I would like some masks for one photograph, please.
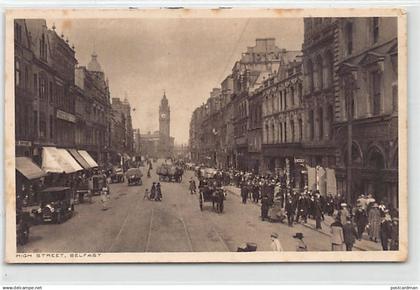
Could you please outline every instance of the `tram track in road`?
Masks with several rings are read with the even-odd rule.
[[[154,210],[152,207],[151,211],[149,225],[148,229],[148,233],[146,239],[145,245],[144,252],[148,252],[149,245],[150,243],[150,239],[152,230],[153,220]]]
[[[188,245],[190,249],[191,252],[194,252],[194,248],[193,248],[191,236],[186,224],[181,214],[180,214],[178,206],[175,204],[176,211],[178,215],[178,220],[180,220],[183,226],[185,234],[187,238]]]
[[[108,250],[109,254],[110,253],[114,252],[113,249],[119,240],[126,226],[130,216],[132,213],[136,212],[139,206],[141,195],[136,194],[137,199],[132,211],[130,209],[125,217],[123,222],[117,234],[113,240]]]
[[[215,225],[214,224],[211,220],[211,218],[206,218],[203,212],[201,210],[200,213],[199,213],[203,219],[204,219],[209,223],[210,227],[210,231],[214,232],[217,238],[221,243],[226,250],[227,252],[231,252],[231,251],[227,243],[224,239],[221,233],[217,230]],[[188,199],[190,206],[196,206],[193,204],[193,200],[190,198],[189,198]],[[185,187],[185,185],[187,185],[187,192],[189,192],[188,184],[185,184],[182,186]],[[197,193],[198,195],[198,190]],[[195,194],[194,196],[196,196]]]

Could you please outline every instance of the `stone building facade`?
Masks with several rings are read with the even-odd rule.
[[[16,119],[16,156],[24,156],[31,157],[37,164],[41,164],[42,148],[48,146],[67,148],[74,148],[74,136],[76,119],[74,113],[75,108],[74,95],[74,70],[76,63],[74,47],[70,47],[69,41],[64,39],[64,35],[58,35],[53,27],[49,30],[45,20],[39,19],[15,20],[15,93],[16,103],[15,107]]]
[[[77,147],[86,150],[100,165],[108,165],[110,162],[109,150],[110,152],[110,114],[111,110],[109,86],[104,73],[97,59],[97,54],[93,51],[91,60],[87,66],[83,66],[77,67],[75,71],[77,92],[76,97],[77,120],[76,139]]]
[[[254,140],[248,141],[248,132],[250,107],[249,106],[250,90],[254,90],[261,84],[264,79],[278,71],[279,67],[293,54],[276,46],[274,38],[263,38],[261,39],[256,39],[256,44],[252,47],[248,47],[246,52],[243,53],[240,60],[236,62],[232,70],[233,84],[233,91],[232,100],[234,108],[234,115],[233,119],[235,142],[235,167],[242,170],[247,170],[256,169],[259,165],[258,151],[254,151],[249,155],[248,144],[253,144]],[[252,139],[257,138],[255,134],[259,131],[252,130]]]
[[[376,199],[398,208],[398,64],[397,19],[389,17],[352,18],[304,18],[304,40],[301,52],[289,52],[276,48],[271,40],[257,40],[256,47],[248,49],[232,69],[233,90],[230,101],[234,143],[232,167],[240,170],[257,171],[261,174],[270,173],[282,176],[283,182],[299,190],[307,186],[312,190],[319,190],[321,194],[341,194],[353,205],[359,194],[372,194]],[[190,140],[192,161],[202,162],[203,158],[197,158],[214,149],[208,138],[214,139],[207,129],[213,127],[206,103],[195,110],[190,125]],[[266,57],[257,47],[266,47],[270,57]],[[222,108],[230,106],[223,105],[220,110],[224,113],[224,123],[229,120]],[[224,128],[227,124],[219,124]]]
[[[302,158],[303,152],[302,148],[303,136],[303,118],[304,116],[303,105],[302,65],[301,56],[297,56],[297,58],[281,67],[276,75],[269,77],[259,89],[262,101],[262,144],[263,172],[274,174],[281,176],[285,185],[302,189],[306,183],[304,173],[306,168],[302,166]]]
[[[37,119],[38,111],[33,109],[33,104],[35,101],[35,85],[33,76],[34,76],[32,65],[34,56],[32,52],[31,41],[30,35],[25,20],[21,19],[16,19],[14,25],[14,36],[15,50],[14,48],[15,60],[14,64],[15,70],[15,128],[16,156],[23,156],[32,157],[33,143],[38,136],[37,127],[34,123]]]
[[[335,118],[336,110],[336,100],[335,96],[337,87],[335,69],[336,69],[337,47],[337,33],[336,29],[337,23],[336,19],[332,18],[304,18],[303,68],[303,107],[304,111],[303,122],[304,131],[302,144],[303,150],[303,157],[307,170],[308,186],[313,190],[320,190],[321,194],[330,193],[335,194],[335,152],[333,123]]]
[[[336,26],[338,47],[337,53],[337,72],[336,119],[335,129],[337,157],[337,186],[339,193],[346,194],[350,202],[355,200],[360,193],[370,193],[377,199],[396,207],[398,206],[398,68],[397,18],[371,17],[369,18],[349,18],[338,21]]]
[[[114,164],[118,160],[123,156],[128,160],[133,154],[133,149],[134,141],[133,130],[131,122],[131,107],[129,102],[126,97],[122,102],[120,98],[112,98],[111,107],[112,112],[111,127],[111,145],[112,159]]]

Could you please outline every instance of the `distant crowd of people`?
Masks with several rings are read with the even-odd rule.
[[[223,185],[232,185],[239,188],[242,201],[245,205],[249,201],[261,204],[261,219],[265,221],[286,223],[291,227],[300,222],[307,223],[309,218],[315,220],[316,229],[322,230],[322,223],[325,219],[325,215],[333,217],[333,222],[330,226],[332,250],[346,250],[351,251],[356,240],[361,240],[365,231],[370,241],[381,242],[383,250],[398,250],[399,239],[398,230],[398,210],[390,205],[386,205],[383,201],[378,201],[370,194],[361,194],[354,205],[347,204],[345,198],[339,194],[334,195],[330,194],[323,195],[317,190],[309,190],[307,186],[302,190],[298,190],[287,185],[285,176],[256,175],[250,172],[231,170],[226,171],[220,169],[214,177]],[[192,192],[194,186],[190,186]]]

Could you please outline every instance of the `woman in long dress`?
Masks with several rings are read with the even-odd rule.
[[[369,227],[369,236],[370,240],[377,242],[379,241],[380,237],[381,216],[377,203],[374,203],[374,204],[369,211],[368,217]]]
[[[344,239],[343,227],[340,221],[340,217],[338,216],[337,216],[335,221],[331,225],[331,243],[332,247],[331,250],[334,251],[343,251]]]

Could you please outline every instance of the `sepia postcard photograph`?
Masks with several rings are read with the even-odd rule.
[[[407,181],[407,42],[406,13],[399,9],[129,9],[19,10],[7,10],[5,22],[5,165],[6,245],[5,260],[9,263],[142,263],[281,262],[403,262],[408,258]]]

